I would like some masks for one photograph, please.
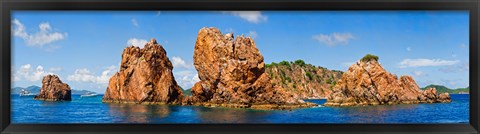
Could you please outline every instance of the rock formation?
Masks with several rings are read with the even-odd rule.
[[[308,99],[317,99],[326,98],[332,91],[332,89],[336,82],[341,77],[343,72],[334,70],[330,70],[322,67],[317,67],[310,64],[305,64],[304,60],[296,60],[295,62],[291,62],[283,61],[279,63],[272,63],[266,65],[266,72],[269,76],[273,85],[281,87],[285,89],[295,95],[295,98]]]
[[[172,72],[173,66],[166,54],[166,52],[162,46],[157,43],[155,39],[152,39],[142,48],[131,46],[124,49],[121,62],[120,71],[116,73],[110,78],[108,86],[103,98],[102,102],[127,103],[158,104],[180,104],[183,97],[182,89],[177,85]]]
[[[372,55],[368,55],[348,68],[348,71],[346,71],[333,89],[333,93],[328,97],[325,106],[350,106],[396,104],[426,103],[447,102],[451,101],[448,93],[437,95],[436,89],[432,88],[422,91],[411,76],[401,76],[399,80],[397,76],[386,71],[378,62],[378,57]],[[367,58],[372,57],[374,58]]]
[[[270,81],[269,75],[265,73],[265,66],[263,57],[253,41],[250,37],[239,36],[235,38],[232,33],[223,35],[217,28],[202,28],[199,32],[194,51],[194,65],[197,70],[200,81],[195,84],[192,88],[192,96],[185,100],[185,104],[201,105],[206,106],[215,106],[239,108],[268,109],[290,109],[295,108],[316,106],[312,103],[306,103],[290,94],[283,89],[279,88],[274,88]]]
[[[42,85],[42,86],[40,90],[40,93],[33,98],[37,100],[52,101],[71,101],[71,90],[69,85],[62,82],[57,75],[48,75],[44,77],[43,76]]]

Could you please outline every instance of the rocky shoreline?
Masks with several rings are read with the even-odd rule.
[[[300,108],[308,108],[318,106],[318,104],[308,102],[301,104],[286,105],[276,104],[255,104],[251,105],[241,104],[235,104],[221,103],[217,103],[201,102],[203,103],[187,104],[183,105],[185,106],[189,105],[194,106],[213,107],[233,108],[237,108],[244,109],[246,108],[260,110],[288,110]]]

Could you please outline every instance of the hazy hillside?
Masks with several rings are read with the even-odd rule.
[[[279,86],[292,92],[299,96],[301,98],[324,98],[332,92],[332,88],[336,83],[337,80],[341,78],[343,72],[335,70],[329,70],[325,68],[319,66],[315,66],[310,64],[306,64],[303,60],[297,60],[293,62],[283,61],[279,63],[274,62],[270,64],[266,64],[266,73],[270,75],[271,81],[275,86]]]
[[[446,92],[450,94],[468,93],[469,91],[469,87],[463,88],[451,89],[441,85],[435,85],[431,84],[433,85],[429,85],[423,88],[420,89],[424,90],[428,88],[432,88],[430,87],[436,88],[437,92],[440,93],[444,93]]]
[[[35,86],[30,86],[25,88],[21,87],[15,87],[11,89],[11,94],[18,94],[20,93],[22,89],[24,89],[29,92],[33,94],[37,94],[41,92],[40,91],[41,87]]]

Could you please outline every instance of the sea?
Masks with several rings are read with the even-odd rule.
[[[215,108],[195,106],[150,105],[136,104],[116,104],[102,103],[102,96],[91,97],[83,98],[78,95],[72,95],[72,102],[50,102],[34,100],[33,96],[23,97],[13,94],[11,97],[11,123],[16,124],[113,124],[182,124],[236,123],[263,123],[276,124],[291,123],[306,124],[310,123],[315,124],[421,124],[468,124],[469,120],[469,94],[451,94],[452,102],[448,103],[420,104],[407,104],[353,107],[327,107],[321,105],[327,101],[323,99],[305,100],[318,104],[318,107],[289,110],[259,110],[228,108]]]

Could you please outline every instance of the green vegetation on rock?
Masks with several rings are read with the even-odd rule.
[[[278,64],[280,65],[289,66],[290,64],[290,63],[286,61],[282,61]]]
[[[306,76],[310,79],[308,80],[313,80],[313,76],[312,76],[311,72],[306,72]]]
[[[299,59],[300,60],[297,60],[293,63],[300,66],[305,66],[305,62],[304,61]]]
[[[366,62],[367,62],[373,59],[373,60],[378,61],[379,59],[379,57],[375,55],[369,54],[365,55],[361,60],[361,61]]]
[[[272,62],[265,65],[266,73],[270,76],[272,84],[287,90],[293,92],[301,98],[325,98],[327,94],[331,92],[333,85],[331,84],[335,84],[337,80],[341,78],[343,72],[335,70],[329,70],[326,68],[306,63],[304,60],[298,59],[299,60],[291,61]],[[330,83],[326,83],[327,80]]]

